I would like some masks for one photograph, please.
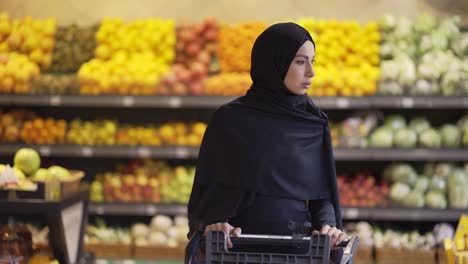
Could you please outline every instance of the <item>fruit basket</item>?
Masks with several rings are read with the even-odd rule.
[[[132,244],[85,244],[84,249],[85,252],[93,252],[97,259],[98,258],[105,258],[116,259],[129,258],[133,256]]]
[[[175,247],[153,246],[134,246],[134,257],[138,259],[153,259],[156,257],[161,260],[180,260],[184,254],[185,248],[181,246]]]
[[[380,264],[413,263],[426,263],[430,264],[432,263],[436,264],[436,254],[435,250],[420,250],[416,249],[412,250],[403,249],[385,248],[376,248],[376,262]]]
[[[71,177],[62,180],[58,182],[55,190],[47,191],[47,184],[51,184],[43,181],[37,181],[33,180],[33,182],[37,184],[37,188],[35,191],[17,190],[0,190],[0,199],[38,199],[53,200],[57,200],[61,198],[65,198],[75,193],[79,190],[81,179],[85,176],[84,171],[70,170]],[[52,196],[50,195],[51,191],[53,194]]]

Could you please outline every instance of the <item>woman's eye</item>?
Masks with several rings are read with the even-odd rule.
[[[305,61],[301,60],[297,61],[296,62],[296,63],[301,65],[305,63]]]

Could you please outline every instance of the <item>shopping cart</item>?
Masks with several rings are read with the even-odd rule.
[[[270,264],[289,263],[300,264],[304,263],[313,264],[341,264],[352,263],[352,258],[358,246],[358,238],[353,236],[336,247],[332,247],[330,243],[330,236],[323,234],[314,234],[310,236],[305,236],[294,234],[290,236],[254,235],[241,235],[237,237],[230,237],[233,247],[228,249],[225,235],[223,232],[211,231],[205,236],[200,232],[196,233],[190,241],[186,249],[185,256],[185,264],[215,264],[228,263],[232,264],[251,263],[266,263]]]

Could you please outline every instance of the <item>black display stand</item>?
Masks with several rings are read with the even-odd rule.
[[[21,215],[44,215],[49,229],[49,244],[53,252],[56,259],[62,264],[76,264],[80,258],[83,248],[83,240],[88,214],[88,200],[89,192],[88,188],[82,188],[80,191],[61,200],[57,201],[47,201],[39,199],[0,199],[0,217],[16,216]]]

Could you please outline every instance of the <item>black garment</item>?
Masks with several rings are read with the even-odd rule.
[[[316,107],[308,96],[291,94],[284,85],[283,80],[298,49],[307,41],[312,41],[308,31],[293,23],[281,23],[270,27],[257,38],[252,51],[252,60],[251,75],[253,83],[247,94],[219,108],[214,114],[204,136],[200,151],[194,183],[188,207],[190,231],[201,230],[208,224],[238,216],[238,210],[246,204],[252,206],[257,195],[271,196],[304,201],[309,200],[330,199],[335,210],[336,226],[341,229],[341,219],[336,180],[335,169],[327,117]]]
[[[329,199],[312,200],[307,203],[306,201],[287,198],[281,198],[273,196],[256,195],[253,204],[244,208],[238,210],[238,215],[232,218],[228,219],[229,224],[236,227],[240,227],[243,233],[252,234],[292,235],[288,227],[288,221],[302,222],[307,221],[312,223],[312,230],[318,230],[323,226],[327,224],[331,226],[336,226],[334,210],[333,206]]]

